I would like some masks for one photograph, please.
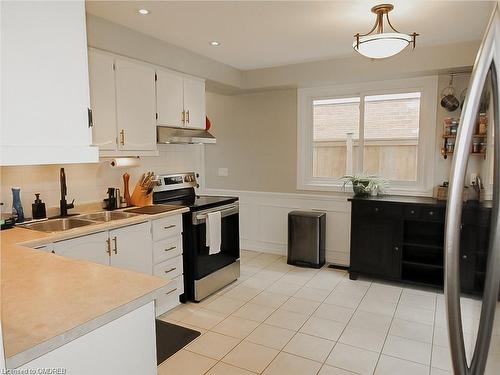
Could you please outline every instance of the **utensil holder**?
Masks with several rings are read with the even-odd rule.
[[[152,205],[152,195],[153,197],[152,191],[150,194],[146,194],[146,193],[143,189],[139,183],[137,183],[132,194],[130,199],[133,206],[141,207],[149,205]]]

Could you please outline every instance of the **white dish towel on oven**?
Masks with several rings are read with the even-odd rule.
[[[220,210],[215,212],[211,212],[207,214],[206,223],[206,244],[209,248],[209,255],[211,255],[219,253],[221,249],[221,214]]]

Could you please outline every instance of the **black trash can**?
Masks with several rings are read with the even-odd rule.
[[[292,265],[313,267],[314,268],[321,268],[325,263],[325,241],[326,219],[326,213],[315,211],[293,211],[288,214],[288,252],[287,263]]]

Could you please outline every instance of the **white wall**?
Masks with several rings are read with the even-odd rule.
[[[76,207],[73,211],[78,212],[78,205],[84,203],[91,203],[101,201],[105,198],[108,187],[118,187],[123,195],[123,182],[122,175],[127,171],[130,175],[130,184],[131,194],[140,175],[147,170],[153,171],[158,174],[194,171],[203,175],[204,165],[204,145],[158,145],[161,156],[153,157],[141,157],[139,166],[126,169],[111,168],[109,159],[103,159],[97,164],[84,164],[28,166],[4,167],[0,168],[0,201],[4,203],[4,212],[10,212],[12,208],[12,198],[11,187],[16,186],[21,187],[21,195],[25,216],[31,216],[31,205],[35,198],[34,193],[41,193],[41,197],[48,207],[58,207],[60,197],[59,174],[59,168],[64,166],[66,175],[68,190],[67,200],[71,201],[74,197]]]
[[[245,72],[245,89],[250,90],[278,87],[307,87],[316,86],[346,84],[358,82],[377,81],[388,79],[408,78],[435,74],[450,70],[460,70],[473,64],[480,42],[480,41],[465,42],[428,47],[417,46],[415,50],[408,48],[401,53],[389,59],[374,60],[365,58],[356,54],[349,57],[253,70]]]
[[[296,192],[296,161],[297,91],[292,89],[229,96],[207,93],[207,114],[213,125],[211,131],[217,138],[217,145],[206,145],[206,174],[207,186],[227,189],[284,192]],[[228,168],[229,175],[225,177],[217,176],[218,168]]]
[[[297,94],[295,89],[283,90],[265,91],[229,96],[207,92],[207,114],[213,123],[213,132],[217,138],[217,144],[207,146],[205,158],[206,162],[206,185],[209,193],[235,195],[241,198],[241,232],[243,248],[286,254],[287,212],[296,209],[323,209],[327,211],[327,261],[348,265],[350,229],[350,203],[346,202],[350,193],[329,193],[316,191],[308,192],[296,190],[296,158]],[[439,152],[442,146],[442,125],[444,117],[459,117],[459,110],[452,113],[445,110],[436,102],[437,112],[435,123],[436,134],[433,185],[437,185],[448,180],[451,163],[451,158],[444,160]],[[475,156],[470,159],[468,173],[479,173],[486,162],[483,158]],[[454,84],[458,97],[468,83],[469,74],[455,77]],[[441,74],[438,80],[438,102],[441,98],[440,93],[448,85],[449,75]],[[218,176],[218,168],[228,168],[228,177]]]

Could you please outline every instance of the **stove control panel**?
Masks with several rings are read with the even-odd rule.
[[[159,175],[158,177],[160,184],[154,188],[155,192],[172,190],[185,188],[192,187],[198,187],[197,182],[197,175],[193,172],[189,172],[187,173],[174,174],[164,175]]]
[[[169,185],[180,184],[184,182],[184,180],[182,176],[173,176],[171,177],[164,177],[163,180],[165,185]]]

